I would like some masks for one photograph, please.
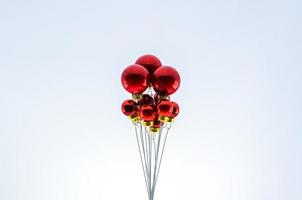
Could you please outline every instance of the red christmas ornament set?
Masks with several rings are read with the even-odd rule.
[[[132,98],[124,101],[121,106],[122,112],[131,119],[135,128],[136,137],[138,145],[149,200],[153,200],[159,170],[161,163],[163,153],[165,146],[168,133],[175,118],[179,113],[179,105],[175,102],[170,100],[170,96],[177,91],[180,85],[180,76],[176,69],[170,66],[162,66],[162,62],[154,55],[143,55],[137,59],[135,63],[125,68],[121,76],[121,82],[126,91],[132,94]]]
[[[159,126],[154,127],[152,126],[156,121],[167,122],[172,122],[179,112],[179,107],[177,103],[170,101],[170,95],[176,92],[180,85],[180,75],[175,68],[168,66],[162,66],[161,61],[153,55],[143,55],[136,60],[135,64],[129,66],[122,72],[121,81],[123,86],[128,92],[132,94],[132,100],[125,100],[122,105],[122,112],[136,122],[141,122],[146,126],[150,126],[152,130],[156,132],[159,131]]]

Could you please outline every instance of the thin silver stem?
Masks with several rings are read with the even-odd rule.
[[[147,182],[146,173],[143,160],[142,158],[142,154],[141,147],[139,140],[137,128],[137,125],[135,125],[136,138],[138,146],[140,157],[141,162],[143,170],[145,182],[146,184],[148,195],[150,196],[151,191],[149,189]]]
[[[144,136],[145,143],[146,153],[145,151],[146,155],[146,167],[150,166],[149,165],[149,147],[148,143],[149,145],[148,140],[148,136],[146,132],[146,129],[142,130],[142,132]]]
[[[152,196],[154,197],[155,189],[155,180],[158,164],[158,158],[160,143],[162,132],[162,127],[161,127],[159,132],[158,134],[157,141],[157,145],[155,145],[155,140],[154,143],[154,148],[156,152],[155,153],[155,157],[154,170],[153,179],[153,183],[151,191]]]
[[[144,133],[142,128],[142,124],[140,122],[140,134],[142,147],[143,151],[144,162],[145,166],[144,164],[146,175],[147,173],[147,166],[146,151],[145,140]],[[148,185],[147,186],[148,188]]]
[[[149,199],[151,199],[151,170],[150,166],[151,164],[151,157],[150,150],[151,152],[150,138],[148,132],[147,127],[144,127],[144,131],[143,129],[146,145],[146,155],[147,159],[146,166],[147,174],[147,178],[149,193]]]
[[[152,167],[151,169],[152,165],[152,158],[151,160],[152,156],[152,148],[151,139],[151,135],[148,131],[146,128],[146,130],[148,135],[149,149],[149,183],[150,199],[152,200],[151,188],[152,184],[151,180],[152,172]]]
[[[147,145],[145,147],[146,163],[146,171],[147,179],[149,194],[149,200],[151,197],[151,193],[150,186],[151,188],[150,179],[150,170],[149,166],[150,162],[150,153],[149,155],[150,148],[148,135],[146,127],[142,128],[142,133],[144,137],[145,142],[143,142]]]
[[[167,128],[166,134],[164,140],[163,146],[162,149],[160,159],[158,166],[158,168],[154,184],[155,184],[154,187],[155,189],[157,181],[159,173],[159,172],[161,165],[163,155],[166,143],[167,138],[170,128]]]

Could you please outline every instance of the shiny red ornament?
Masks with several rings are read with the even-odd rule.
[[[161,126],[162,124],[163,126],[163,122],[162,122],[157,119],[156,118],[153,122],[153,123],[152,127],[156,128],[160,128]]]
[[[122,84],[125,89],[129,92],[133,94],[139,94],[145,91],[148,86],[149,86],[150,82],[150,77],[149,73],[144,67],[140,65],[135,64],[129,66],[122,72],[121,79]]]
[[[151,121],[155,120],[157,116],[156,107],[152,105],[143,105],[145,106],[141,106],[140,111],[140,118],[144,121]]]
[[[147,69],[148,70],[150,74],[154,74],[152,73],[157,69],[162,66],[161,62],[156,56],[147,54],[148,55],[144,55],[138,58],[135,63],[141,65]]]
[[[136,115],[136,114],[138,110],[137,103],[135,101],[131,100],[126,100],[122,103],[121,108],[122,112],[127,116],[131,116]]]
[[[157,69],[152,76],[151,82],[156,92],[162,95],[170,95],[177,91],[180,85],[180,76],[178,72],[172,67],[168,66],[164,66]]]
[[[159,116],[162,117],[168,117],[172,115],[173,111],[173,103],[170,101],[166,99],[163,99],[157,106],[157,111]]]
[[[172,102],[173,108],[172,114],[168,117],[175,118],[179,113],[179,106],[176,102]]]
[[[148,94],[143,94],[141,98],[138,102],[138,103],[140,106],[145,105],[150,105],[154,103],[154,101],[152,97]]]

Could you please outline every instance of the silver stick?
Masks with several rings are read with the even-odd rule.
[[[171,127],[168,127],[166,133],[164,140],[163,146],[161,152],[160,160],[158,166],[157,174],[156,175],[154,189],[156,186],[157,181],[159,173],[159,172],[161,165],[163,155],[166,143],[166,141],[170,128]]]
[[[155,177],[158,165],[158,157],[160,144],[162,129],[162,127],[161,127],[159,132],[158,135],[157,144],[155,148],[155,141],[154,144],[154,149],[156,150],[155,157],[154,171],[153,176],[153,183],[151,193],[154,198],[155,188]]]
[[[135,129],[137,142],[140,156],[142,166],[144,175],[144,177],[147,189],[148,195],[149,196],[150,196],[150,192],[147,182],[146,173],[143,160],[142,158],[142,154],[141,147],[138,137],[139,138],[138,136],[137,125],[135,125]]]
[[[144,133],[143,131],[141,121],[140,123],[140,133],[141,141],[143,152],[144,162],[144,166],[146,174],[147,174],[147,166],[146,151],[145,140]],[[149,184],[147,184],[147,187],[149,187]]]

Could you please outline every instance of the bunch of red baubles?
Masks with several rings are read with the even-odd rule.
[[[177,103],[170,100],[170,95],[176,92],[180,85],[180,75],[173,67],[167,66],[162,66],[161,61],[153,55],[143,55],[136,60],[135,64],[126,67],[121,76],[121,81],[123,86],[128,92],[132,94],[132,99],[128,99],[123,102],[121,108],[123,113],[136,123],[142,122],[143,125],[150,127],[150,132],[158,132],[163,124],[172,122],[179,112],[179,107]],[[155,92],[153,96],[153,91]]]

